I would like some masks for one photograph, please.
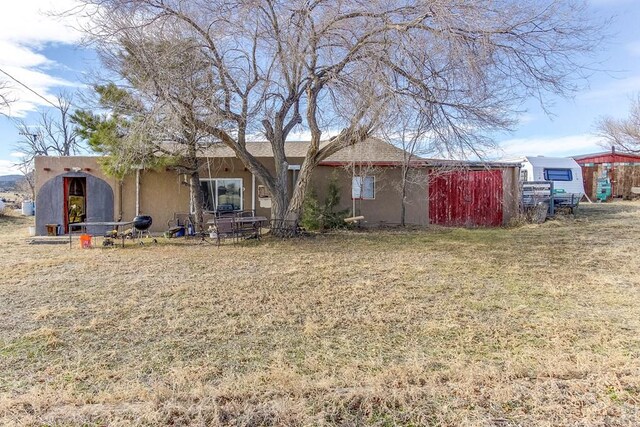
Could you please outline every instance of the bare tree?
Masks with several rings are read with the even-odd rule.
[[[10,85],[5,81],[0,81],[0,114],[7,115],[7,111],[11,104],[15,101],[9,93],[10,89]]]
[[[31,126],[22,120],[16,120],[16,126],[21,137],[17,143],[16,148],[22,155],[19,161],[15,165],[24,176],[24,180],[29,188],[33,199],[35,199],[35,189],[34,160],[36,156],[67,156],[76,154],[81,151],[81,141],[78,137],[75,126],[71,121],[72,96],[68,94],[59,94],[56,99],[56,106],[53,110],[49,109],[41,111],[37,123]]]
[[[606,146],[610,148],[614,147],[630,153],[640,153],[640,93],[632,100],[628,118],[616,119],[612,117],[602,117],[596,122],[597,135],[603,138]]]
[[[592,25],[584,5],[575,1],[463,0],[390,2],[385,0],[83,0],[91,22],[87,33],[101,53],[107,67],[120,73],[132,87],[144,94],[147,104],[163,106],[163,110],[196,127],[200,132],[229,147],[271,194],[273,220],[295,223],[299,218],[311,173],[322,160],[345,147],[361,142],[378,130],[388,100],[393,95],[414,101],[431,114],[432,132],[445,146],[475,151],[476,134],[509,126],[514,108],[527,97],[550,92],[565,95],[575,89],[575,77],[581,73],[580,54],[589,53],[598,42],[597,26]],[[296,127],[309,129],[312,140],[290,198],[287,186],[288,161],[284,146],[290,132]],[[191,67],[197,78],[184,78],[181,67],[166,67],[149,45],[164,45],[170,54],[190,53],[187,59],[203,66]],[[260,134],[271,143],[276,168],[272,171],[250,154],[246,141]],[[340,134],[323,142],[323,128],[341,129]],[[137,64],[133,73],[130,64]]]
[[[23,159],[17,164],[18,171],[23,175],[23,179],[19,183],[20,190],[24,192],[28,192],[30,194],[31,200],[35,200],[35,172],[33,168],[33,162],[27,162]]]
[[[400,216],[400,223],[403,228],[406,224],[407,192],[408,188],[411,184],[423,184],[428,179],[425,175],[421,158],[429,155],[433,156],[437,152],[431,132],[432,127],[429,115],[416,108],[405,105],[399,105],[397,109],[390,110],[392,114],[386,122],[395,124],[390,128],[382,128],[380,133],[385,141],[396,146],[402,150],[402,158],[400,164],[401,179],[398,184],[401,197]]]
[[[72,96],[68,94],[61,94],[56,97],[56,108],[40,111],[37,123],[29,124],[21,119],[16,122],[16,126],[22,138],[18,141],[16,149],[23,154],[22,163],[31,163],[35,156],[48,156],[52,155],[63,156],[75,155],[82,151],[81,140],[78,136],[75,126],[71,121]]]

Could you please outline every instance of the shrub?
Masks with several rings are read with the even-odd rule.
[[[315,188],[311,187],[305,197],[301,222],[304,227],[309,230],[326,230],[346,227],[347,225],[344,221],[348,214],[348,209],[336,211],[340,203],[340,188],[337,182],[337,178],[334,174],[329,182],[327,190],[327,195],[323,203],[319,202]]]

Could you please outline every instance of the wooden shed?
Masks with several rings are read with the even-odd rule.
[[[458,169],[432,168],[429,174],[429,223],[446,226],[483,226],[488,227],[505,225],[512,219],[519,209],[519,165],[503,163],[480,163],[466,162]]]
[[[590,199],[595,201],[598,195],[598,180],[608,180],[611,192],[611,197],[618,198],[628,199],[633,196],[632,187],[640,187],[640,155],[617,152],[614,150],[607,152],[603,152],[584,155],[574,157],[577,163],[581,165],[585,192]]]

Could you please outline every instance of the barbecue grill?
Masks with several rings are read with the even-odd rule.
[[[133,225],[137,238],[141,238],[145,233],[147,237],[152,237],[149,230],[152,224],[152,217],[147,215],[140,215],[133,218]]]

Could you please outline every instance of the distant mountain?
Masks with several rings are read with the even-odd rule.
[[[14,183],[23,179],[23,175],[3,175],[5,176],[0,176],[0,182],[5,183]]]

